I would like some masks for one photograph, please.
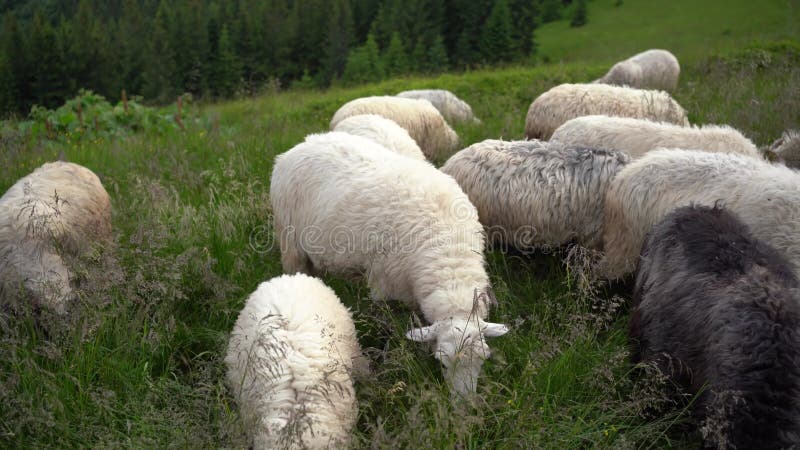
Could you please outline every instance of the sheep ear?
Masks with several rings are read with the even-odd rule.
[[[490,323],[486,322],[483,332],[486,337],[498,337],[506,334],[509,330],[507,326],[503,324],[494,323]]]
[[[433,340],[437,337],[433,325],[427,327],[415,328],[411,330],[406,333],[406,337],[411,340],[418,342],[428,342]]]

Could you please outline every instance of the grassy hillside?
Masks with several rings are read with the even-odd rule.
[[[712,52],[740,48],[755,40],[800,39],[800,3],[793,0],[765,0],[756,2],[745,0],[679,0],[663,1],[641,0],[593,0],[588,3],[588,24],[579,28],[571,28],[568,20],[546,24],[537,30],[536,37],[539,47],[539,57],[547,62],[570,61],[611,63],[649,48],[662,48],[671,50],[683,64],[697,61]]]
[[[280,274],[279,255],[271,236],[268,185],[273,158],[312,132],[324,131],[335,109],[350,98],[426,86],[449,88],[469,102],[484,124],[456,127],[465,145],[487,138],[521,138],[526,109],[534,97],[557,83],[591,80],[607,68],[576,57],[568,64],[440,76],[434,79],[403,79],[346,90],[288,92],[203,107],[200,113],[211,119],[181,131],[143,132],[124,139],[82,139],[71,135],[60,141],[31,140],[17,133],[4,133],[0,145],[0,192],[37,166],[61,155],[98,173],[112,198],[116,247],[79,261],[80,313],[66,319],[0,312],[0,447],[32,448],[39,447],[247,447],[234,405],[224,385],[222,358],[228,335],[245,297],[262,281]],[[354,311],[360,340],[372,361],[373,375],[357,384],[360,409],[356,446],[382,448],[608,448],[697,447],[698,434],[686,434],[686,417],[662,393],[664,381],[651,371],[634,376],[626,354],[627,286],[587,286],[582,280],[581,254],[564,264],[568,251],[530,255],[497,251],[487,254],[488,266],[499,302],[490,319],[510,324],[513,332],[490,343],[496,353],[486,364],[477,399],[452,404],[437,365],[422,347],[402,337],[411,324],[411,312],[399,305],[372,303],[364,283],[348,283],[330,276],[325,279]],[[704,49],[706,55],[686,64],[676,97],[695,123],[731,123],[761,145],[771,142],[784,129],[800,124],[800,46],[784,43],[731,52],[728,46]],[[590,22],[598,17],[599,0],[590,4]]]

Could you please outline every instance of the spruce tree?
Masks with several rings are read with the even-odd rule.
[[[2,51],[6,57],[6,61],[12,74],[12,92],[14,92],[12,109],[18,112],[27,109],[22,105],[25,105],[27,99],[22,94],[29,91],[27,85],[28,75],[27,56],[29,53],[25,49],[23,40],[16,17],[13,13],[8,13],[4,16]]]
[[[377,45],[373,36],[370,33],[365,44],[354,49],[350,52],[342,78],[343,81],[350,83],[362,83],[382,80],[384,72],[382,63]]]
[[[352,16],[349,4],[349,0],[333,0],[325,41],[325,53],[324,64],[320,75],[322,84],[326,85],[330,83],[332,79],[338,78],[343,74],[349,53],[349,48],[353,39],[353,25]]]
[[[440,73],[448,70],[449,64],[449,60],[443,37],[440,35],[436,35],[433,40],[428,50],[427,57],[427,61],[428,71],[434,73]]]
[[[101,49],[103,37],[99,21],[95,17],[91,0],[80,0],[78,7],[69,35],[70,40],[66,50],[68,51],[67,68],[76,85],[72,88],[87,88],[99,92],[103,92],[105,78],[108,71],[105,65],[105,59]]]
[[[512,41],[514,45],[514,57],[525,57],[533,54],[535,50],[535,46],[533,38],[535,30],[538,26],[541,19],[540,2],[537,0],[509,0],[509,7],[512,12]]]
[[[30,31],[30,53],[37,56],[32,59],[31,70],[31,93],[34,103],[43,106],[50,108],[57,106],[69,93],[64,74],[64,63],[56,37],[56,33],[41,10],[37,10],[34,14]]]
[[[392,76],[403,75],[409,72],[409,61],[401,38],[399,33],[395,32],[392,35],[390,42],[383,55],[383,65],[387,76],[392,77]]]
[[[130,94],[140,94],[143,83],[142,77],[144,58],[147,48],[147,43],[145,39],[145,21],[137,0],[124,0],[122,7],[122,16],[120,17],[118,30],[119,34],[118,61],[122,87]]]
[[[465,67],[473,65],[481,60],[481,53],[479,45],[480,37],[479,31],[486,18],[491,6],[490,0],[453,0],[452,10],[447,23],[448,32],[454,42],[452,48],[453,62],[460,67]]]
[[[542,23],[547,23],[555,21],[561,19],[562,9],[562,5],[560,0],[542,0],[541,7],[542,11],[542,15],[541,17]]]
[[[145,69],[143,75],[143,94],[149,99],[159,101],[172,101],[178,90],[176,83],[176,68],[174,56],[169,37],[169,18],[171,13],[168,4],[169,0],[161,0],[158,7],[149,39],[145,61]]]
[[[492,63],[509,60],[513,52],[513,45],[511,31],[511,15],[507,0],[496,0],[489,17],[482,30],[480,45],[481,53],[484,61]]]
[[[14,75],[11,66],[4,55],[0,55],[0,119],[5,118],[16,110],[16,101],[14,89]]]
[[[427,46],[423,38],[419,37],[416,41],[410,56],[410,66],[413,71],[423,73],[428,70],[428,57]]]
[[[216,44],[217,56],[215,60],[216,64],[213,68],[214,91],[219,95],[227,97],[233,95],[238,87],[240,80],[240,72],[239,63],[235,54],[234,47],[230,38],[227,26],[223,26],[220,32],[218,43]]]
[[[571,27],[579,27],[585,25],[587,22],[587,9],[586,0],[578,0],[575,6],[570,24]]]

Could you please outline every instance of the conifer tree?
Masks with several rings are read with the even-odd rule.
[[[541,19],[542,23],[547,23],[555,21],[561,19],[562,9],[562,5],[560,0],[542,0],[541,9],[542,7],[542,14]]]
[[[511,15],[507,0],[496,0],[489,17],[483,28],[481,36],[480,47],[483,60],[492,63],[509,60],[513,52],[513,45],[511,33]]]
[[[12,67],[7,60],[5,55],[0,55],[0,119],[5,118],[6,115],[16,110],[16,101],[14,89],[14,73],[13,75]]]
[[[75,17],[70,28],[69,36],[64,37],[70,40],[65,49],[67,53],[67,68],[74,83],[71,89],[86,88],[102,92],[107,70],[101,48],[103,39],[99,22],[95,17],[92,5],[89,0],[80,0]]]
[[[217,52],[217,56],[215,60],[214,73],[213,79],[215,92],[222,96],[231,96],[236,92],[240,79],[240,67],[230,37],[227,26],[223,26],[221,30],[216,48]]]
[[[144,85],[143,92],[148,99],[159,101],[171,101],[177,92],[176,79],[176,67],[172,49],[169,38],[169,18],[171,13],[168,4],[170,0],[161,0],[158,7],[149,40],[145,62],[145,70],[143,76]]]
[[[403,75],[409,72],[409,61],[401,38],[399,32],[393,32],[390,42],[383,55],[383,65],[387,76],[392,76]]]
[[[440,73],[446,71],[449,66],[449,60],[443,37],[440,35],[436,35],[433,40],[428,50],[427,57],[427,68],[429,72],[436,73]]]
[[[579,27],[585,25],[587,22],[587,9],[586,0],[578,0],[575,6],[570,24],[571,27]]]
[[[363,83],[381,80],[384,75],[384,71],[378,48],[374,38],[370,33],[365,44],[352,50],[349,55],[342,79],[349,83]]]
[[[145,39],[145,21],[137,0],[123,0],[122,15],[120,19],[118,28],[119,36],[118,59],[121,87],[125,89],[128,93],[135,94],[141,93],[143,83],[142,76],[144,58],[147,48],[147,43]]]
[[[34,14],[30,31],[30,45],[29,49],[32,55],[37,55],[32,59],[31,70],[31,93],[35,104],[47,107],[55,107],[66,97],[68,88],[64,75],[64,63],[56,37],[56,33],[41,10],[37,10]]]
[[[353,26],[352,15],[349,4],[349,0],[334,0],[331,5],[332,9],[330,15],[325,41],[325,48],[324,63],[322,71],[320,75],[322,84],[327,85],[334,79],[338,78],[343,74],[349,53],[349,49],[353,39]]]
[[[491,7],[491,3],[486,0],[455,0],[452,7],[454,10],[451,15],[452,19],[448,23],[449,34],[453,40],[453,59],[456,65],[460,67],[470,66],[482,60],[479,45],[481,28]]]

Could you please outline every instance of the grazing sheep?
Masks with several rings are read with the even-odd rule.
[[[370,139],[387,148],[399,154],[424,161],[426,158],[415,141],[410,136],[407,131],[392,121],[381,116],[373,114],[363,114],[348,117],[337,124],[333,131],[340,131]]]
[[[604,194],[614,176],[630,160],[626,155],[612,151],[565,147],[540,141],[511,141],[487,140],[472,145],[451,157],[441,169],[456,180],[477,209],[480,220],[494,240],[509,243],[520,249],[562,245],[573,240],[585,247],[602,248],[603,206]]]
[[[668,50],[653,49],[638,54],[617,63],[601,78],[594,82],[612,85],[626,86],[643,89],[654,89],[672,91],[677,87],[680,71],[680,66],[676,57]]]
[[[781,137],[772,144],[769,149],[777,158],[787,166],[796,169],[800,169],[800,131],[794,130],[790,130],[783,133]]]
[[[706,448],[765,449],[794,449],[800,441],[800,286],[788,262],[777,250],[757,239],[735,215],[719,207],[690,206],[677,209],[652,229],[645,240],[636,277],[630,333],[632,348],[632,360],[652,362],[691,394],[699,394],[692,406],[695,415],[701,422]]]
[[[233,329],[225,361],[227,368],[227,381],[233,392],[256,449],[289,448],[341,448],[348,445],[358,410],[351,374],[362,356],[351,315],[333,291],[318,279],[301,274],[281,276],[260,284],[246,301]]]
[[[393,121],[406,130],[417,143],[427,158],[432,160],[449,156],[458,146],[459,140],[457,135],[434,106],[428,100],[412,99],[389,96],[374,96],[352,100],[341,107],[335,114],[330,125],[332,130],[343,120],[348,117],[361,114],[377,114]]]
[[[21,289],[32,298],[37,306],[47,307],[59,313],[66,313],[66,304],[73,296],[70,280],[70,271],[61,256],[79,257],[94,244],[111,238],[110,209],[110,200],[98,177],[91,170],[76,164],[58,161],[42,165],[30,174],[20,179],[0,198],[0,291],[4,292],[3,297],[18,297]]]
[[[681,148],[714,152],[737,153],[754,157],[763,158],[755,145],[738,131],[730,127],[710,125],[699,127],[687,127],[632,118],[593,115],[571,119],[556,129],[550,141],[557,141],[567,146],[611,149],[624,152],[635,159],[656,148]]]
[[[748,225],[754,235],[785,254],[797,273],[800,268],[800,174],[782,165],[773,165],[766,161],[741,155],[670,149],[648,152],[644,157],[631,163],[616,175],[606,195],[605,206],[606,219],[604,230],[605,255],[600,268],[607,278],[617,279],[634,270],[646,232],[674,209],[691,204],[712,205],[719,201]]]
[[[404,91],[397,94],[397,97],[417,99],[424,99],[430,101],[433,105],[443,116],[448,122],[470,122],[481,123],[475,116],[469,104],[459,98],[450,91],[441,89],[428,89],[426,90],[414,90]]]
[[[689,122],[683,108],[665,92],[613,86],[602,84],[561,84],[542,94],[530,105],[526,119],[526,135],[529,140],[533,138],[547,140],[557,128],[570,119],[588,115],[604,115],[635,118],[666,122],[688,126]]]
[[[485,322],[493,297],[484,264],[484,238],[476,210],[454,180],[426,163],[398,155],[366,139],[344,133],[332,133],[308,136],[304,142],[276,158],[270,188],[275,231],[279,241],[284,272],[330,272],[342,275],[365,275],[373,298],[399,300],[419,308],[430,326],[411,330],[406,336],[417,341],[434,342],[435,355],[444,365],[446,379],[458,393],[474,392],[481,367],[489,352],[484,337],[502,336],[508,329],[503,325]]]

